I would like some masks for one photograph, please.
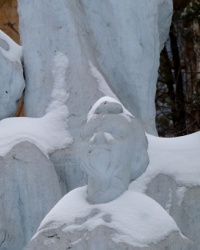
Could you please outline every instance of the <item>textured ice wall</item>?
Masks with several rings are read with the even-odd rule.
[[[127,109],[140,119],[149,133],[156,134],[155,123],[155,108],[154,101],[156,86],[157,72],[159,64],[159,52],[166,38],[171,19],[172,5],[172,0],[127,0],[123,1],[117,0],[100,1],[94,0],[79,0],[71,1],[67,0],[52,1],[38,1],[32,0],[28,1],[18,0],[19,4],[20,26],[21,39],[24,49],[25,68],[27,83],[25,102],[26,115],[34,117],[42,116],[49,101],[52,84],[52,77],[50,69],[50,62],[55,50],[58,50],[67,54],[70,61],[70,72],[67,77],[70,85],[70,96],[68,101],[69,111],[71,115],[69,128],[76,138],[76,129],[79,129],[85,116],[95,101],[103,95],[97,87],[96,79],[90,73],[88,60],[92,62],[97,69],[101,71],[111,87]]]
[[[91,36],[93,42],[95,57],[99,63],[99,67],[106,76],[115,93],[128,110],[138,118],[143,124],[148,133],[156,134],[155,123],[155,105],[154,101],[156,88],[157,72],[159,65],[159,54],[168,33],[168,28],[171,21],[171,15],[172,5],[171,1],[149,0],[150,1],[140,0],[135,0],[117,1],[110,0],[106,1],[83,1]]]
[[[93,103],[102,95],[98,89],[98,85],[95,78],[90,73],[90,69],[88,60],[93,61],[90,45],[88,43],[88,35],[86,34],[84,25],[81,20],[82,10],[79,5],[79,1],[70,1],[62,0],[56,1],[52,0],[46,1],[26,1],[18,0],[19,7],[21,38],[24,49],[24,57],[27,85],[25,99],[25,110],[27,116],[36,117],[43,116],[49,101],[52,87],[52,83],[51,62],[55,52],[58,50],[66,55],[69,60],[69,67],[66,76],[69,96],[68,100],[69,118],[69,129],[73,136],[77,137],[77,130],[81,125]]]
[[[199,250],[200,242],[199,234],[200,230],[200,225],[199,221],[200,213],[200,202],[199,198],[200,192],[200,186],[187,187],[186,185],[177,183],[173,177],[167,175],[159,174],[149,183],[146,193],[148,195],[162,205],[172,217],[175,220],[183,235],[193,242],[192,250]]]

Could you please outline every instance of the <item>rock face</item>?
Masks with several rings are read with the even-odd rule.
[[[26,250],[67,250],[65,249],[77,250],[136,250],[189,250],[190,243],[185,239],[181,238],[177,232],[172,233],[163,240],[155,244],[153,243],[148,246],[135,246],[125,243],[120,242],[118,243],[111,240],[112,236],[116,231],[104,226],[100,226],[91,231],[84,230],[79,232],[69,233],[63,233],[62,228],[58,228],[42,232],[38,237],[31,241],[25,249]]]
[[[64,250],[68,249],[79,250],[107,250],[111,249],[122,250],[160,250],[164,249],[177,250],[184,250],[188,249],[190,242],[180,234],[178,227],[170,216],[166,213],[164,209],[154,201],[145,195],[129,191],[126,192],[116,200],[105,204],[91,205],[87,201],[86,187],[76,189],[66,195],[50,212],[43,220],[37,233],[25,249],[28,250],[34,250],[38,249],[43,250]]]
[[[194,242],[192,250],[198,250],[200,245],[200,237],[199,239],[200,225],[199,221],[200,215],[200,199],[199,201],[200,193],[200,186],[188,187],[183,185],[179,185],[175,180],[175,179],[169,176],[160,174],[152,180],[149,184],[147,189],[146,194],[150,196],[165,208],[174,219],[184,235],[189,239]]]
[[[156,201],[170,214],[177,224],[183,234],[194,243],[192,247],[186,249],[199,250],[200,242],[199,236],[200,228],[199,220],[200,216],[200,202],[199,198],[200,192],[200,156],[199,152],[200,142],[200,132],[198,132],[187,136],[172,138],[160,138],[148,135],[149,147],[148,154],[149,152],[150,163],[145,173],[141,177],[131,184],[131,189],[145,193]]]
[[[0,212],[0,250],[22,250],[25,245],[31,238],[35,232],[41,221],[46,214],[55,204],[61,197],[61,193],[56,173],[52,164],[38,148],[29,142],[22,142],[16,146],[4,157],[0,157]]]
[[[25,85],[23,74],[23,70],[20,56],[22,48],[18,45],[5,34],[1,30],[0,32],[0,88],[0,120],[6,117],[9,117],[15,114],[17,107],[18,102],[22,95],[23,90]]]
[[[154,101],[156,86],[157,72],[159,64],[159,54],[167,35],[171,20],[172,8],[172,0],[135,0],[117,1],[111,0],[105,1],[96,1],[84,0],[78,1],[60,0],[57,2],[50,0],[47,2],[30,0],[29,2],[19,0],[20,31],[24,52],[25,69],[27,84],[25,100],[26,116],[39,117],[43,115],[48,104],[52,86],[51,61],[54,51],[59,50],[68,56],[70,63],[70,71],[67,76],[70,92],[68,103],[70,116],[70,122],[69,129],[73,136],[77,138],[77,131],[81,127],[85,116],[88,112],[92,104],[104,94],[98,88],[96,80],[90,73],[89,60],[103,74],[111,87],[127,109],[141,121],[149,133],[156,134],[155,123],[155,106]]]

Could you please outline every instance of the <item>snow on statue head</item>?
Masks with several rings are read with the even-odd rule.
[[[146,170],[149,160],[147,152],[148,143],[143,129],[138,120],[131,115],[121,104],[120,102],[110,97],[103,97],[97,101],[88,114],[88,119],[81,135],[81,140],[79,144],[79,155],[81,162],[81,166],[88,176],[88,200],[92,203],[103,203],[108,202],[118,197],[128,188],[130,181],[137,178]]]

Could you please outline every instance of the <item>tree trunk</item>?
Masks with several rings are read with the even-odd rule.
[[[175,34],[175,28],[173,24],[171,25],[170,36],[171,48],[173,60],[174,68],[174,73],[176,88],[176,92],[175,90],[176,96],[176,122],[175,127],[177,131],[177,135],[179,136],[187,134],[186,127],[186,114],[185,105],[184,88],[184,84],[182,76],[181,62],[179,52],[178,42],[177,37]]]

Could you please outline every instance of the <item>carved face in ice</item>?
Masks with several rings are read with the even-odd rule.
[[[95,109],[91,117],[86,124],[81,135],[81,141],[79,144],[79,152],[82,168],[86,171],[88,175],[103,179],[108,178],[115,172],[116,173],[130,168],[130,180],[138,178],[146,169],[149,161],[147,151],[148,143],[143,129],[138,120],[132,117],[130,113],[124,113],[124,109],[120,103],[106,101],[103,97],[97,102],[102,101]]]
[[[120,104],[111,102],[103,102],[95,111],[95,116],[89,120],[84,129],[82,133],[81,140],[82,141],[80,150],[82,165],[83,168],[87,173],[90,176],[104,180],[109,179],[115,172],[115,176],[119,171],[119,176],[121,171],[128,171],[128,175],[130,176],[130,170],[131,166],[130,162],[132,158],[131,150],[133,142],[131,134],[132,134],[132,127],[130,122],[122,116],[123,110],[122,106]]]
[[[139,176],[144,172],[148,164],[147,143],[145,134],[140,124],[120,103],[111,101],[106,101],[102,98],[92,107],[89,118],[82,132],[80,141],[78,144],[80,160],[82,169],[88,174],[88,200],[93,203],[99,203],[111,201],[123,193],[128,187],[130,180],[136,179]]]

